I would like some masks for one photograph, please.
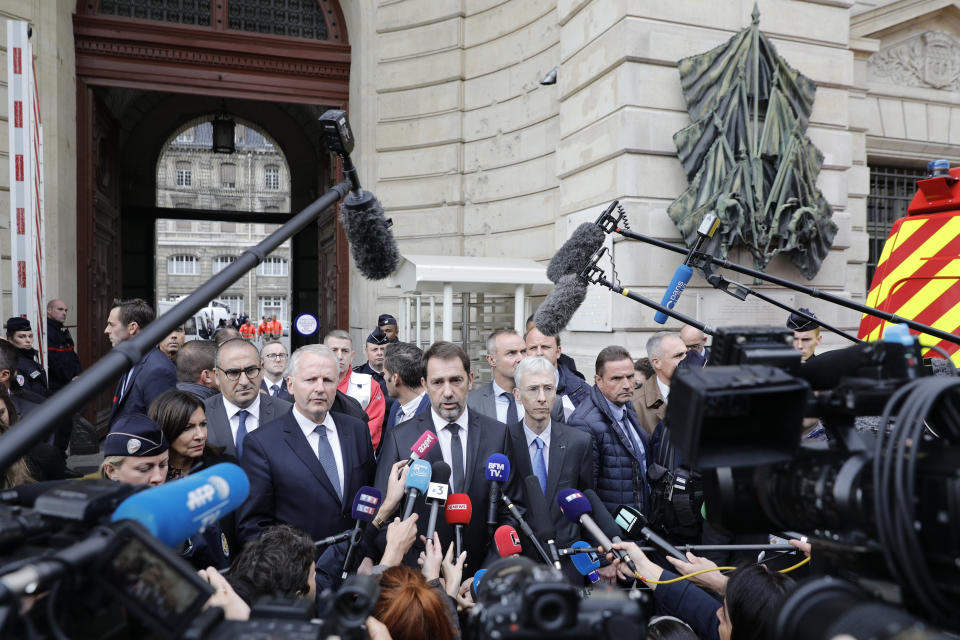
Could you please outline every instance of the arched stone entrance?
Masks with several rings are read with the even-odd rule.
[[[350,50],[340,8],[336,0],[286,0],[290,10],[259,18],[259,2],[220,0],[195,3],[199,10],[162,9],[141,0],[79,0],[74,20],[77,72],[77,209],[78,347],[87,366],[109,348],[101,333],[114,297],[154,297],[154,222],[157,218],[184,216],[204,220],[239,220],[238,213],[160,209],[155,206],[156,162],[165,141],[177,128],[199,116],[224,110],[265,130],[279,144],[291,167],[291,211],[295,213],[322,193],[336,176],[315,121],[325,108],[347,106]],[[321,331],[348,324],[348,264],[346,238],[330,210],[314,226],[297,235],[293,243],[291,317],[305,310],[320,315]],[[98,413],[109,409],[108,397],[97,404]],[[272,222],[284,221],[286,214],[273,214]]]

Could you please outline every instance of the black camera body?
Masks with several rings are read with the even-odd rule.
[[[526,557],[503,558],[490,566],[481,583],[478,593],[478,603],[471,613],[468,624],[474,637],[504,639],[576,638],[644,638],[649,597],[640,591],[594,590],[590,598],[582,599],[576,588],[565,580],[562,573],[549,566],[535,563]]]

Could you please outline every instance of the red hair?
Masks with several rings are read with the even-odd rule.
[[[435,640],[453,640],[454,636],[443,595],[439,590],[429,586],[421,573],[403,565],[390,568],[383,572],[380,582],[381,593],[372,615],[386,626],[394,640],[421,640],[426,637]]]

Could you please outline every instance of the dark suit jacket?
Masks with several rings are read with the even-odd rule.
[[[127,386],[126,392],[120,397],[123,381],[123,377],[118,385],[109,420],[111,426],[116,419],[123,415],[137,413],[146,414],[150,405],[159,394],[170,389],[175,389],[177,382],[177,375],[174,363],[162,352],[157,348],[151,348],[133,368],[132,377]]]
[[[343,500],[339,498],[313,450],[292,413],[288,413],[256,430],[246,436],[241,464],[250,481],[250,495],[238,511],[239,536],[245,541],[256,538],[264,528],[279,523],[288,523],[305,531],[315,540],[341,532],[353,526],[351,515],[353,499],[359,488],[372,482],[375,464],[369,428],[364,422],[343,414],[331,413],[337,428],[344,468]]]
[[[547,490],[544,497],[549,511],[551,522],[545,525],[551,532],[558,548],[569,547],[572,542],[582,539],[579,525],[568,520],[560,510],[556,497],[560,490],[572,488],[582,491],[594,488],[592,473],[592,442],[588,435],[561,422],[552,421],[547,479]],[[511,473],[517,478],[519,494],[513,498],[525,507],[530,504],[524,481],[526,477],[534,475],[531,458],[521,423],[508,425],[508,433],[514,455],[511,459]],[[571,562],[563,560],[564,572],[573,583],[579,585],[584,581]],[[531,544],[522,539],[523,554],[537,561],[542,561]],[[528,522],[535,531],[539,528],[527,515]],[[542,538],[541,543],[545,544],[546,540]]]
[[[472,521],[464,528],[463,537],[464,549],[468,552],[467,562],[469,566],[464,571],[464,577],[468,577],[481,567],[491,547],[492,536],[487,533],[486,518],[489,485],[485,478],[486,463],[491,454],[500,453],[510,456],[506,425],[470,410],[468,414],[467,464],[464,473],[466,487],[457,488],[457,492],[469,494],[473,509]],[[412,447],[426,429],[436,433],[431,410],[398,425],[391,429],[385,434],[380,453],[375,486],[386,494],[388,478],[391,467],[396,461],[407,458]],[[436,529],[445,550],[454,537],[452,528],[445,523],[444,515],[439,513]],[[419,514],[418,526],[420,535],[425,535],[430,509],[422,498],[418,498],[415,512]],[[423,546],[419,538],[405,558],[405,564],[416,567],[416,558]],[[425,460],[431,463],[444,460],[438,442],[428,453]],[[506,489],[511,496],[517,495],[516,490],[509,482]],[[501,522],[507,521],[501,509]],[[386,537],[381,534],[381,546]]]
[[[237,455],[235,443],[227,416],[222,394],[217,394],[204,400],[205,412],[208,425],[208,440],[212,445],[224,448],[225,453],[233,456]],[[271,397],[265,394],[260,394],[259,425],[258,429],[290,412],[293,405],[286,401]]]
[[[469,392],[467,403],[470,410],[477,412],[494,420],[497,420],[496,402],[491,382]]]
[[[396,426],[397,417],[402,406],[398,400],[390,410],[387,421],[385,425],[385,429]],[[428,395],[424,394],[414,413],[414,417],[422,413],[429,412],[431,408],[430,400]]]
[[[292,394],[289,392],[285,378],[281,378],[281,382],[279,386],[279,393],[277,397],[283,400],[293,403],[294,401]],[[265,378],[264,377],[261,382],[261,390],[270,396],[270,390]]]

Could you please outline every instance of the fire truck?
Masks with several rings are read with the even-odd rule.
[[[960,330],[960,167],[951,169],[946,159],[929,162],[929,177],[918,181],[918,190],[909,206],[907,215],[894,223],[881,253],[866,301],[867,305],[955,334]],[[925,348],[923,357],[944,357],[934,347],[942,349],[960,367],[960,345],[912,331]],[[858,338],[870,341],[881,339],[887,321],[864,314],[859,327]]]

